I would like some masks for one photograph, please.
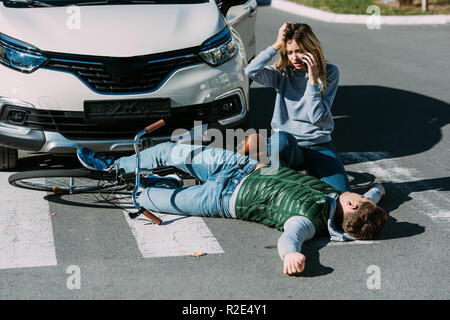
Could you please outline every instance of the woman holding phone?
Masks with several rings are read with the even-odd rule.
[[[335,65],[326,63],[321,44],[309,25],[300,23],[293,24],[286,22],[279,29],[276,42],[260,53],[246,68],[246,73],[248,77],[261,84],[274,88],[277,92],[273,117],[271,123],[273,133],[269,140],[268,147],[268,154],[271,160],[272,166],[283,166],[298,170],[307,170],[311,175],[324,181],[335,188],[342,191],[350,191],[351,187],[341,160],[331,142],[331,135],[334,125],[331,108],[338,87],[339,77],[339,70]],[[276,65],[267,65],[279,51],[281,57]]]

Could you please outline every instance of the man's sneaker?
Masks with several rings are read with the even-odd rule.
[[[112,156],[107,156],[103,154],[98,154],[89,149],[85,147],[79,147],[77,150],[77,156],[82,165],[87,168],[91,170],[104,171],[108,171],[114,166],[115,162],[115,158]]]
[[[152,187],[175,188],[182,187],[183,185],[183,180],[179,176],[175,174],[171,174],[164,176],[160,176],[156,174],[154,174],[149,176],[140,178],[140,187],[145,188]]]

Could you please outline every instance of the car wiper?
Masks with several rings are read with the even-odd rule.
[[[25,4],[32,7],[54,7],[54,5],[49,3],[44,2],[35,0],[8,0],[8,2],[15,3]]]

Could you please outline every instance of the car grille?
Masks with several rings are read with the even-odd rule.
[[[112,122],[109,124],[85,123],[84,112],[73,112],[30,109],[26,121],[23,125],[26,127],[58,132],[68,139],[85,140],[131,139],[141,130],[155,120],[130,121],[122,120],[118,123]],[[157,135],[170,135],[175,129],[180,128],[190,129],[193,125],[194,120],[208,122],[208,106],[203,105],[198,107],[188,107],[177,108],[172,111],[172,115],[179,119],[175,120],[167,120],[168,125],[158,130]]]
[[[93,123],[85,120],[85,114],[81,111],[68,111],[46,110],[20,107],[9,105],[5,105],[1,111],[0,120],[15,125],[19,124],[10,119],[11,112],[20,111],[26,115],[20,125],[28,128],[53,132],[58,132],[68,139],[79,140],[102,140],[133,139],[137,132],[156,120],[154,119],[135,120],[120,119],[120,121],[101,122]],[[194,121],[200,121],[205,124],[213,124],[219,119],[240,113],[241,105],[237,96],[232,96],[225,99],[202,104],[178,107],[171,109],[171,118],[166,120],[167,125],[155,132],[156,136],[162,136],[171,135],[175,129],[185,129],[190,130],[194,125]],[[226,115],[221,108],[220,101],[229,101],[230,99],[236,101],[236,108]]]
[[[43,53],[47,56],[48,60],[43,67],[48,69],[69,72],[75,75],[79,78],[89,87],[96,92],[108,94],[139,93],[151,92],[157,89],[178,69],[194,65],[202,62],[197,53],[199,48],[193,48],[159,54],[133,57],[106,57],[66,54],[47,52]]]

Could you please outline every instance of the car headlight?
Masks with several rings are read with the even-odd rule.
[[[203,60],[210,65],[217,66],[224,63],[228,61],[235,55],[236,51],[236,46],[235,39],[227,26],[223,30],[214,36],[208,39],[201,45],[200,50],[200,55]]]
[[[34,71],[42,65],[46,60],[46,59],[42,54],[39,49],[29,44],[10,37],[0,33],[0,62],[4,65],[19,71],[26,73],[30,73]]]

